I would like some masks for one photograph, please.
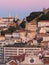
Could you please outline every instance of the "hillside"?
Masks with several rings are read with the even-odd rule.
[[[40,20],[49,20],[49,10],[45,15],[44,12],[33,12],[28,16],[26,18],[28,22],[32,21],[33,19],[37,17],[41,14],[44,14],[42,16],[37,19]]]
[[[43,12],[33,12],[28,16],[26,17],[28,18],[26,18],[28,22],[32,21],[33,19],[37,17],[41,14],[43,14]]]
[[[37,19],[42,20],[49,20],[49,11],[45,14],[44,14],[39,18]]]

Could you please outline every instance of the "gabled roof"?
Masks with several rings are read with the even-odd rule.
[[[7,65],[17,65],[17,63],[13,60],[12,60],[8,62]]]

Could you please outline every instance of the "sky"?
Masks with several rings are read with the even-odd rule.
[[[14,17],[17,16],[21,19],[27,16],[32,12],[35,11],[40,11],[44,9],[42,8],[49,8],[49,0],[0,0],[0,17],[4,17],[9,16],[9,15]]]

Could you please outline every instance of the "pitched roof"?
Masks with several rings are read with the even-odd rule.
[[[7,64],[11,65],[17,65],[17,63],[13,60],[10,61],[6,64],[9,65]]]

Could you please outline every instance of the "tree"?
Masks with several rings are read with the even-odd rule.
[[[25,28],[25,23],[27,22],[23,21],[22,22],[20,25],[22,28]]]
[[[12,31],[8,30],[3,31],[7,34],[8,33],[12,33],[10,32]]]
[[[8,30],[12,32],[11,33],[15,31],[17,29],[13,26],[10,26]]]
[[[44,12],[33,12],[28,16],[26,18],[28,22],[29,22],[36,18],[37,17],[42,13]]]
[[[3,35],[4,37],[5,33],[4,31],[3,31],[1,31],[1,35]]]
[[[42,43],[40,42],[44,39],[42,37],[38,39],[37,42],[40,43]]]
[[[42,16],[37,19],[42,20],[49,20],[49,11],[45,14],[44,12],[43,16]]]

